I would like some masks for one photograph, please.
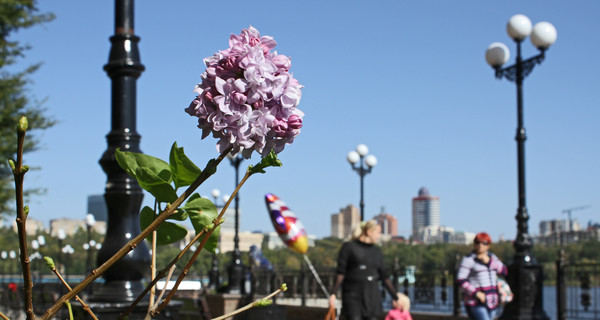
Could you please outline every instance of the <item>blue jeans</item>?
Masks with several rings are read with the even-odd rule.
[[[496,310],[496,309],[491,310],[486,307],[487,306],[481,305],[478,305],[474,306],[465,306],[469,319],[474,320],[493,320],[495,316]]]

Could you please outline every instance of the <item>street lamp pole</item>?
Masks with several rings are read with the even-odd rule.
[[[542,269],[531,255],[532,239],[528,233],[528,223],[529,217],[526,206],[525,179],[525,147],[526,133],[523,123],[523,81],[531,72],[536,64],[540,64],[544,59],[545,52],[556,39],[556,30],[549,22],[540,22],[532,28],[531,21],[525,15],[517,14],[510,19],[507,25],[507,31],[510,37],[516,42],[517,49],[516,64],[504,68],[500,67],[509,60],[509,50],[503,43],[494,43],[488,47],[486,54],[486,60],[495,70],[495,76],[499,79],[505,78],[516,83],[517,95],[517,131],[516,135],[517,147],[518,177],[518,207],[516,216],[517,224],[517,236],[514,242],[515,254],[512,262],[508,267],[508,282],[515,294],[514,300],[505,306],[500,319],[549,319],[543,310],[542,279]],[[533,45],[540,50],[539,54],[524,61],[521,56],[521,43],[530,34]]]
[[[353,170],[359,174],[360,178],[360,208],[361,222],[364,221],[364,178],[372,169],[377,163],[376,157],[372,155],[368,155],[368,147],[363,144],[359,144],[356,148],[356,150],[350,151],[347,156],[347,160],[350,164]],[[359,164],[355,166],[358,162]]]
[[[244,268],[241,261],[241,255],[239,247],[239,192],[237,192],[235,196],[234,202],[235,218],[234,249],[232,253],[232,262],[228,268],[229,284],[229,293],[242,293],[243,271]],[[234,155],[227,154],[231,164],[235,170],[235,183],[234,188],[236,188],[239,183],[239,167],[244,158],[239,154]]]
[[[94,215],[90,213],[88,213],[85,220],[87,231],[87,244],[89,248],[87,250],[86,274],[89,275],[93,269],[91,250],[90,244],[92,239],[91,236],[91,231],[96,221]]]

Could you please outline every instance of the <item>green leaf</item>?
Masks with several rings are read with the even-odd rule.
[[[171,244],[175,242],[179,241],[185,238],[188,232],[186,228],[177,224],[165,221],[166,222],[161,223],[156,230],[157,234],[156,241],[157,239],[157,245],[164,245]],[[146,229],[154,220],[155,216],[154,211],[149,207],[145,206],[142,210],[140,214],[140,226],[142,230]],[[152,240],[152,232],[146,239],[151,242]]]
[[[201,169],[194,164],[184,153],[183,147],[179,148],[178,149],[176,141],[172,146],[169,159],[171,172],[172,172],[176,190],[178,187],[190,186],[198,177],[201,173]]]
[[[158,202],[174,202],[177,198],[175,191],[171,185],[172,177],[169,164],[162,160],[151,156],[140,153],[126,152],[117,149],[115,152],[115,157],[120,166],[131,176],[135,178],[143,189],[155,196]]]
[[[213,220],[218,216],[217,208],[212,201],[206,198],[202,198],[197,194],[193,194],[182,208],[188,212],[190,220],[197,234],[203,230],[207,226],[213,224]],[[204,248],[210,252],[214,252],[214,251],[218,244],[219,237],[221,226],[219,225],[213,232],[205,244]]]
[[[271,152],[258,163],[254,166],[250,166],[249,165],[248,170],[250,174],[261,173],[265,173],[264,169],[271,166],[276,167],[281,167],[282,165],[281,161],[278,159],[276,154],[272,149]]]
[[[178,197],[173,187],[170,183],[165,181],[149,168],[143,167],[138,167],[136,170],[136,177],[139,183],[142,188],[150,193],[155,197],[158,202],[162,202],[173,203]]]

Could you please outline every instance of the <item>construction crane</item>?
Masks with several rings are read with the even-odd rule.
[[[591,205],[585,205],[583,206],[575,207],[567,209],[562,210],[563,215],[565,213],[569,214],[568,215],[569,229],[568,231],[573,231],[572,219],[571,215],[572,211],[582,210],[591,207]]]

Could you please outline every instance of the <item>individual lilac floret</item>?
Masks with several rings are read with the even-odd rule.
[[[217,149],[220,153],[231,147],[234,154],[240,152],[245,158],[249,158],[255,149],[263,158],[272,150],[276,153],[282,152],[286,144],[291,144],[301,130],[304,113],[297,108],[301,97],[301,84],[290,74],[291,59],[274,51],[276,43],[272,37],[260,35],[258,30],[251,26],[237,35],[231,34],[229,41],[229,48],[204,59],[206,70],[201,74],[202,82],[195,88],[196,97],[185,111],[192,116],[198,117],[198,126],[202,131],[202,140],[211,133],[218,140]]]

